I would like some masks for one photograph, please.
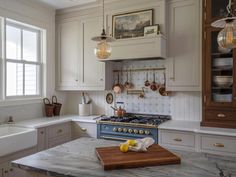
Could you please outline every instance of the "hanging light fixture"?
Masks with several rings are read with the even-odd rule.
[[[100,59],[106,59],[110,57],[111,55],[112,49],[109,43],[110,42],[112,42],[116,40],[112,37],[106,35],[105,27],[104,16],[105,16],[104,11],[105,7],[104,6],[104,0],[103,1],[103,27],[102,31],[101,36],[97,36],[92,38],[93,41],[97,41],[98,43],[94,51],[96,56]]]
[[[216,21],[211,24],[212,27],[221,28],[223,28],[219,33],[217,38],[218,44],[221,48],[231,49],[236,48],[236,17],[233,16],[232,11],[232,0],[229,0],[229,2],[226,8],[228,13],[227,17]]]

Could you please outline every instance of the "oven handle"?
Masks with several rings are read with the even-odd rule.
[[[123,141],[127,141],[127,139],[114,137],[102,136],[101,137],[101,138],[109,140],[116,140]]]

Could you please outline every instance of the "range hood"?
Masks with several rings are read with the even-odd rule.
[[[112,49],[112,54],[110,58],[106,60],[99,60],[102,61],[130,60],[145,59],[165,59],[166,57],[166,38],[162,35],[158,35],[154,37],[146,37],[127,39],[121,39],[114,41],[116,42],[111,43]]]

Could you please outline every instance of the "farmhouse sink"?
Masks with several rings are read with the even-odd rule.
[[[0,156],[8,155],[9,154],[26,149],[31,147],[36,146],[37,142],[37,130],[13,125],[3,124],[5,125],[0,125]]]

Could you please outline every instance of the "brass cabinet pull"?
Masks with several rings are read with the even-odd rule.
[[[224,144],[220,143],[216,143],[214,144],[213,145],[213,146],[222,148],[225,147]]]
[[[225,114],[221,113],[217,114],[217,117],[220,118],[225,118],[227,116]]]
[[[9,168],[11,169],[8,171],[12,172],[13,170],[13,168]]]
[[[44,134],[44,131],[39,132],[42,134]]]
[[[82,131],[85,132],[88,130],[85,128],[81,128]]]
[[[181,142],[182,142],[182,139],[180,138],[175,138],[174,141]]]
[[[171,80],[172,80],[176,79],[173,77],[168,78]]]
[[[8,170],[5,170],[4,173],[8,173]]]
[[[62,133],[63,131],[64,130],[60,129],[56,132],[58,133]]]

